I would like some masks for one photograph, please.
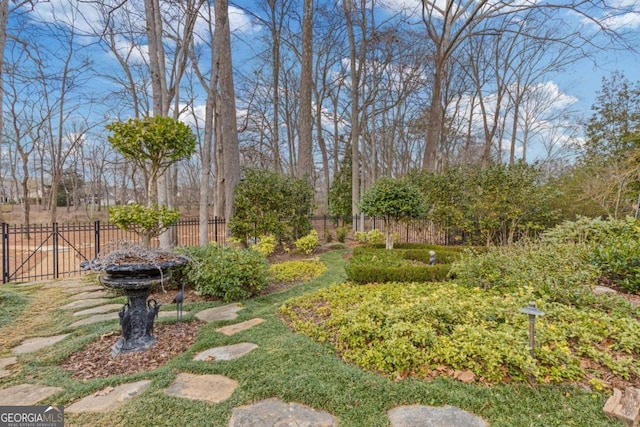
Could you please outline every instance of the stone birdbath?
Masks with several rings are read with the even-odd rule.
[[[184,257],[176,255],[170,252],[157,249],[148,249],[135,245],[130,246],[110,252],[105,256],[81,263],[83,269],[96,271],[100,272],[99,281],[104,287],[123,292],[128,300],[119,313],[122,336],[111,348],[113,355],[144,351],[152,347],[156,342],[153,332],[154,322],[158,315],[160,304],[153,299],[149,299],[150,294],[159,286],[163,286],[171,280],[171,273],[170,269],[185,264],[188,260]]]

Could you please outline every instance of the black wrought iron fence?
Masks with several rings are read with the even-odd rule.
[[[31,225],[10,225],[2,222],[2,283],[47,280],[81,275],[80,262],[96,257],[101,251],[120,242],[132,242],[139,241],[138,236],[131,232],[127,232],[110,223],[96,222],[90,223]],[[364,217],[355,217],[346,221],[334,217],[324,216],[312,216],[311,221],[312,227],[316,230],[322,243],[338,241],[341,227],[348,232],[349,238],[353,238],[353,229],[368,231],[374,229],[384,231],[384,223],[380,218]],[[401,222],[390,224],[397,242],[444,244],[449,239],[438,227],[428,220],[416,220],[407,223]],[[199,219],[182,219],[172,228],[176,232],[178,245],[183,246],[195,246],[199,244]],[[225,245],[225,219],[217,217],[209,220],[209,240]],[[158,247],[159,243],[156,238],[151,244]]]
[[[113,224],[99,222],[89,223],[30,225],[10,225],[2,222],[2,283],[45,280],[76,276],[82,274],[79,263],[96,257],[102,250],[120,242],[136,242],[140,239],[135,233],[123,231]],[[199,243],[199,220],[184,219],[179,221],[173,228],[177,235],[178,244],[184,246],[193,246]],[[209,240],[225,244],[225,220],[217,217],[209,220]],[[155,238],[152,242],[152,246],[158,246],[159,242]]]

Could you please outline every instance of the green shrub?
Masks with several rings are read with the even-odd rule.
[[[325,238],[326,243],[331,243],[333,240],[333,236],[329,230],[325,228],[324,233],[326,237]]]
[[[318,235],[316,230],[312,230],[309,234],[296,240],[294,243],[297,250],[302,253],[308,255],[314,252],[318,245],[319,241]]]
[[[338,242],[343,243],[345,243],[346,237],[348,233],[348,227],[346,226],[343,226],[336,228],[336,234]]]
[[[257,243],[251,246],[251,249],[255,250],[267,257],[273,253],[277,245],[275,236],[271,235],[266,235],[264,236],[260,236]]]
[[[164,205],[160,207],[156,204],[150,207],[141,205],[137,203],[114,206],[109,207],[110,221],[125,231],[131,231],[142,237],[145,246],[149,247],[151,238],[156,237],[171,226],[177,223],[180,217],[180,212],[176,209],[171,209]]]
[[[634,218],[623,220],[609,220],[581,218],[574,222],[566,222],[544,233],[538,242],[526,242],[506,248],[491,248],[483,255],[471,255],[453,264],[452,273],[462,283],[473,286],[489,287],[496,286],[520,286],[529,284],[535,287],[540,294],[553,294],[561,301],[571,301],[578,303],[588,297],[585,293],[589,287],[602,282],[613,285],[626,292],[635,293],[640,289],[640,228]]]
[[[235,198],[233,215],[229,220],[228,226],[233,236],[243,241],[247,241],[252,237],[263,235],[275,235],[278,241],[292,241],[307,234],[311,229],[309,213],[312,209],[313,187],[306,180],[266,170],[252,169],[244,169],[243,178],[234,189]]]
[[[182,249],[191,259],[186,270],[189,279],[194,283],[196,290],[203,295],[213,296],[222,298],[225,302],[242,300],[258,294],[268,284],[269,274],[269,267],[265,256],[257,251],[225,247],[212,243],[206,246],[191,247]]]
[[[470,252],[451,265],[451,273],[457,283],[486,289],[496,287],[517,289],[530,286],[537,296],[561,303],[577,306],[591,305],[595,300],[590,288],[597,283],[598,269],[586,261],[587,246],[580,244],[533,243],[529,242],[502,248],[492,248],[482,255]]]
[[[367,232],[362,232],[358,231],[354,233],[354,239],[360,243],[375,244],[380,244],[384,245],[385,239],[384,234],[377,229],[373,229]]]
[[[403,259],[401,251],[394,249],[389,250],[372,248],[368,246],[360,246],[353,249],[353,255],[349,261],[349,264],[374,265],[395,266],[407,265],[410,263]]]
[[[400,282],[425,281],[441,281],[449,278],[449,264],[461,256],[461,249],[434,245],[422,245],[414,244],[408,246],[413,249],[403,249],[406,245],[398,245],[399,249],[384,249],[384,245],[362,246],[354,248],[352,257],[345,268],[349,280],[355,283],[379,283],[395,281]],[[437,254],[437,265],[429,266],[430,253],[434,249]]]
[[[449,269],[450,265],[446,264],[411,266],[381,266],[349,263],[345,268],[348,280],[354,283],[362,284],[373,283],[398,282],[423,282],[442,281],[448,279]]]
[[[326,266],[318,260],[298,260],[294,261],[290,261],[274,264],[270,266],[269,271],[273,280],[280,282],[290,283],[294,282],[311,280],[320,275],[326,271]]]

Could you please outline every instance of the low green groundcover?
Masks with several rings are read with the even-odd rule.
[[[393,283],[362,285],[345,283],[287,301],[280,309],[280,315],[296,331],[307,335],[321,342],[329,342],[345,360],[367,369],[390,375],[429,377],[443,368],[473,372],[477,378],[485,382],[522,381],[533,378],[539,382],[587,381],[598,390],[605,386],[605,377],[635,382],[640,375],[640,321],[622,309],[608,313],[594,308],[582,308],[536,299],[532,288],[524,287],[511,291],[462,287],[453,283]],[[529,351],[529,316],[520,312],[532,300],[546,314],[536,320],[536,359],[532,358]]]
[[[280,282],[289,283],[307,281],[311,280],[319,276],[326,271],[326,267],[320,260],[295,260],[293,261],[287,261],[271,265],[269,269],[272,279]]]

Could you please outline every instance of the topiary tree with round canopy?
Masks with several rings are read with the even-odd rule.
[[[366,191],[363,195],[362,200],[359,206],[362,212],[369,216],[382,217],[384,222],[385,245],[387,249],[393,249],[393,239],[390,226],[392,221],[405,221],[410,219],[422,217],[426,211],[424,201],[419,189],[414,185],[403,179],[396,179],[389,177],[383,177],[376,182],[373,187]]]
[[[158,179],[170,165],[193,154],[196,147],[196,137],[187,125],[170,117],[153,116],[155,117],[133,118],[123,122],[115,122],[105,127],[113,133],[107,138],[111,145],[127,159],[131,161],[144,171],[147,182],[147,203],[146,207],[136,204],[112,207],[110,211],[112,221],[122,229],[135,232],[142,237],[145,247],[149,247],[151,238],[156,236],[178,221],[179,215],[178,210],[156,205]]]

